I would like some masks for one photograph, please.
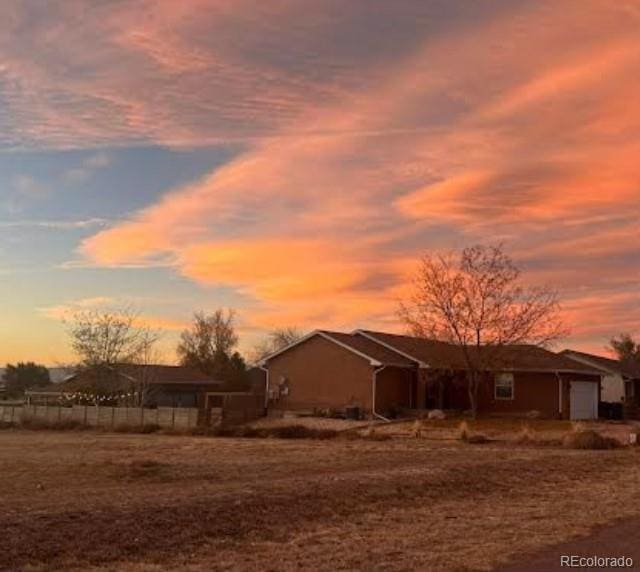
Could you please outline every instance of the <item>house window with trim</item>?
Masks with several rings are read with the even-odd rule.
[[[494,396],[496,400],[514,400],[514,375],[511,373],[501,373],[495,375],[494,382]]]

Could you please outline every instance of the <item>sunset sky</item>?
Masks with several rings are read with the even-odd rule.
[[[395,311],[420,254],[501,240],[532,282],[558,288],[573,335],[561,345],[601,352],[611,334],[640,331],[640,1],[632,0],[521,1],[383,0],[38,1],[5,1],[0,8],[0,362],[34,359],[51,365],[71,359],[61,317],[76,309],[133,306],[149,324],[165,330],[164,349],[171,362],[176,337],[194,310],[235,307],[244,349],[273,327],[400,330]]]

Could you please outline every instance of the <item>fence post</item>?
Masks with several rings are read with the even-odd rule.
[[[113,405],[111,409],[112,410],[111,421],[111,427],[114,428],[115,426],[115,408]]]
[[[61,421],[61,406],[59,403],[58,407],[58,411],[57,420],[59,424]]]
[[[83,423],[86,427],[87,423],[87,406],[85,403],[84,408],[84,414]]]
[[[141,407],[140,423],[141,427],[144,427],[144,407]]]
[[[176,428],[175,427],[175,406],[173,406],[172,409],[172,429]]]
[[[11,424],[15,423],[14,422],[15,410],[15,405],[12,405],[11,410]]]

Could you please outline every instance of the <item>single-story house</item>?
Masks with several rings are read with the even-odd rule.
[[[568,349],[560,353],[578,362],[586,364],[599,370],[603,373],[602,388],[602,401],[610,403],[620,403],[640,405],[640,364],[629,363],[594,354]]]
[[[387,417],[401,410],[438,408],[467,410],[470,406],[466,389],[464,356],[458,346],[444,342],[408,336],[363,330],[347,333],[317,330],[265,358],[261,364],[267,371],[267,394],[270,408],[286,410],[343,409],[350,407],[358,407],[373,416]],[[519,345],[502,348],[498,367],[484,373],[478,396],[478,411],[482,414],[524,414],[534,410],[549,418],[591,419],[597,417],[602,372],[590,366],[535,346]]]
[[[152,407],[160,406],[171,407],[198,407],[202,409],[206,407],[209,394],[220,394],[229,391],[224,383],[190,367],[152,364],[144,365],[127,364],[110,369],[109,376],[102,373],[98,380],[96,373],[90,370],[81,371],[70,376],[56,387],[58,391],[66,393],[83,392],[107,397],[125,395],[124,401],[137,401],[133,393],[144,392],[144,405]]]

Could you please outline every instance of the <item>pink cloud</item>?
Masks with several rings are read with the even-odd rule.
[[[631,104],[640,94],[640,49],[636,38],[640,16],[629,4],[587,1],[521,5],[433,34],[418,35],[391,59],[332,52],[331,47],[313,40],[339,28],[340,21],[311,2],[302,9],[293,1],[258,6],[248,2],[130,3],[79,15],[82,25],[66,38],[61,21],[75,14],[64,7],[46,31],[58,47],[51,55],[44,40],[35,43],[33,59],[7,44],[0,65],[11,86],[7,97],[23,142],[41,141],[50,146],[148,141],[179,146],[243,141],[243,153],[205,178],[169,192],[157,202],[83,241],[80,250],[90,265],[142,265],[159,259],[196,282],[231,286],[251,295],[261,307],[261,325],[285,318],[307,326],[324,315],[345,323],[392,315],[408,269],[422,251],[503,239],[532,270],[533,279],[556,283],[573,305],[591,307],[590,293],[575,293],[575,281],[616,290],[600,276],[638,262],[637,230],[640,172],[638,165],[640,114]],[[3,25],[10,31],[29,21],[28,15],[16,7]],[[602,308],[602,323],[625,323],[616,307]],[[91,52],[79,49],[90,36],[99,39]],[[585,268],[589,259],[597,260],[597,271]],[[86,76],[70,71],[74,68],[94,70]],[[377,292],[361,285],[382,282]],[[585,319],[572,309],[571,316],[579,322]],[[247,43],[236,41],[240,29]],[[626,297],[619,307],[634,303]]]

